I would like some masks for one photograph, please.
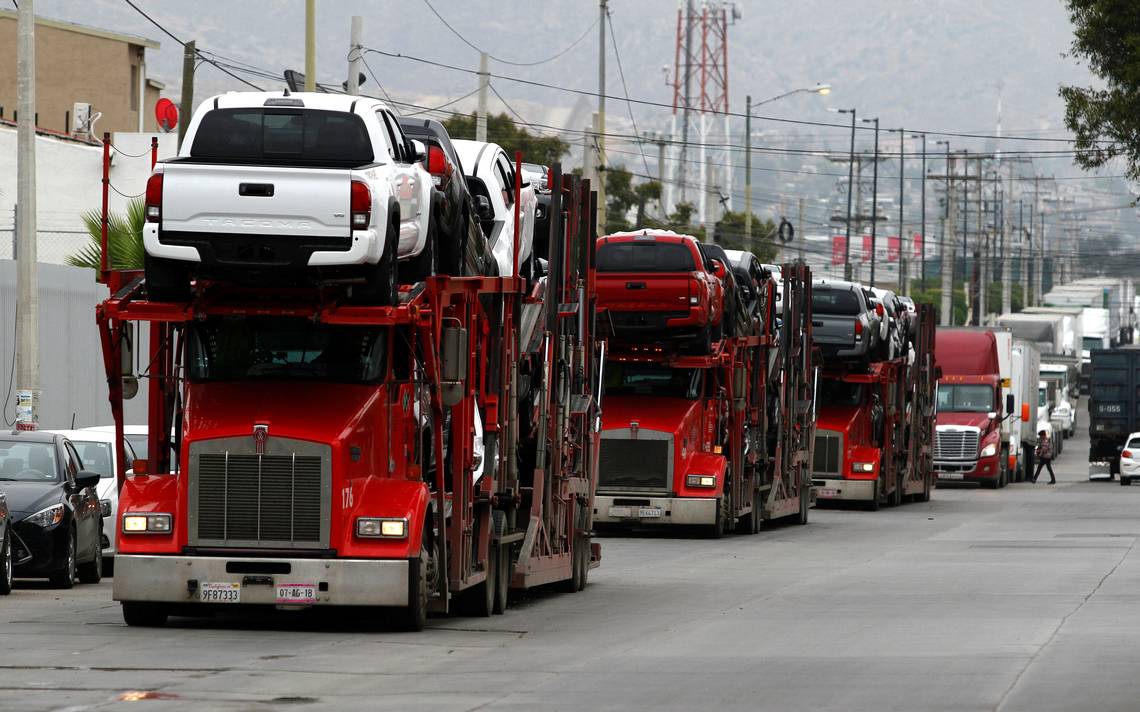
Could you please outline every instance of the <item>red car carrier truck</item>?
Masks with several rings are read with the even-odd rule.
[[[132,338],[139,323],[150,325],[139,377],[149,379],[149,462],[138,461],[130,478],[119,468],[121,486],[114,593],[129,625],[162,625],[170,615],[254,606],[285,608],[366,607],[375,621],[422,629],[428,611],[488,615],[506,608],[508,591],[553,583],[578,591],[601,554],[590,539],[598,457],[600,347],[594,337],[594,197],[586,183],[554,169],[548,276],[530,287],[522,277],[432,277],[401,289],[396,304],[373,306],[346,303],[342,286],[264,288],[198,280],[185,302],[153,302],[142,273],[104,271],[112,296],[97,308],[113,412],[121,439],[124,387],[131,388]]]
[[[695,239],[646,231],[640,235],[601,238],[598,250],[599,328],[611,328],[604,381],[601,458],[594,522],[611,526],[695,525],[715,538],[732,529],[744,533],[757,533],[764,520],[789,517],[806,524],[811,501],[809,464],[813,430],[814,371],[811,348],[811,278],[806,266],[785,267],[783,312],[776,311],[776,282],[766,273],[753,284],[734,284],[736,289],[754,289],[752,330],[729,337],[717,328],[710,345],[708,331],[699,331],[694,349],[677,339],[663,319],[652,328],[624,311],[653,275],[661,288],[660,266],[687,260],[679,245],[695,250]],[[658,301],[672,302],[679,316],[704,307],[704,297],[695,297],[692,288],[702,277],[675,280],[676,292],[671,297],[659,288]],[[702,275],[713,272],[711,264],[689,269]],[[627,329],[632,320],[643,329]]]
[[[933,484],[933,444],[938,371],[934,355],[935,323],[933,307],[919,304],[911,329],[912,342],[906,353],[892,360],[870,360],[863,369],[836,360],[826,364],[817,389],[817,419],[812,471],[818,501],[859,501],[876,510],[882,504],[897,505],[909,500],[928,501]]]

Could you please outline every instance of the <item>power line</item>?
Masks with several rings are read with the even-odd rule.
[[[153,25],[181,46],[185,47],[186,43],[180,39],[140,8],[131,0],[125,0],[123,1],[141,15]],[[231,77],[259,91],[263,91],[262,88],[222,67],[216,62],[202,55],[201,51],[196,51],[197,56]]]
[[[941,136],[990,140],[1047,142],[1073,144],[1075,139],[1004,135],[1000,136],[990,134],[914,129],[915,133],[924,133],[930,136]],[[363,48],[364,53],[370,52],[391,58],[402,59],[450,70],[478,76],[478,71],[412,55],[369,48]],[[488,73],[488,76],[527,85],[597,98],[601,96],[598,92],[561,86],[507,75]],[[782,123],[832,128],[850,131],[850,125],[806,120],[753,115],[753,119]],[[630,102],[653,107],[672,109],[672,104],[643,99],[629,98]],[[712,114],[734,117],[745,117],[743,113],[728,111],[716,111]],[[621,101],[623,97],[606,94],[603,98]],[[863,126],[856,126],[857,130],[873,131],[873,129]]]
[[[485,54],[491,59],[502,64],[525,67],[541,65],[552,61],[566,54],[584,40],[593,28],[598,24],[599,20],[595,19],[574,42],[559,52],[545,59],[531,62],[520,62],[507,60],[485,52],[479,47],[467,39],[446,20],[436,9],[429,0],[424,0],[424,2],[434,15],[461,41],[475,51]]]
[[[608,6],[606,6],[606,18],[608,22],[609,35],[614,52],[628,112],[635,134],[640,135],[640,131],[633,113],[632,105],[625,77],[618,44],[613,31],[613,26],[612,15]],[[644,167],[647,174],[651,172],[649,168],[648,160],[645,154],[643,142],[639,141],[636,144],[639,150]]]

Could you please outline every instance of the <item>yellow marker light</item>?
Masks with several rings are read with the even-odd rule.
[[[172,529],[172,518],[170,514],[163,513],[153,514],[136,514],[128,513],[123,516],[122,523],[122,532],[127,533],[170,533]]]
[[[407,534],[407,520],[402,518],[359,517],[356,521],[356,536],[363,538],[405,538]]]
[[[712,475],[699,475],[695,474],[686,476],[686,482],[687,486],[697,488],[714,488],[716,485],[716,477]]]
[[[870,473],[874,471],[874,463],[868,462],[856,462],[852,464],[852,471],[858,473]]]
[[[406,536],[407,532],[407,524],[406,520],[401,519],[399,520],[383,520],[381,523],[381,536],[385,537],[402,538]]]

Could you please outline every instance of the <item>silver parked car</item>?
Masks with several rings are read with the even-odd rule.
[[[883,323],[882,306],[874,304],[861,285],[850,282],[820,279],[813,281],[812,310],[813,342],[820,345],[826,357],[835,357],[860,361],[875,356],[883,341],[881,331]]]

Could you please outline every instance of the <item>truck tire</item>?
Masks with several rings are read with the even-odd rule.
[[[588,584],[589,569],[590,561],[592,554],[589,539],[584,539],[585,545],[579,548],[581,552],[580,563],[581,569],[579,590],[584,590]]]
[[[801,483],[800,488],[800,508],[796,522],[797,524],[802,525],[808,524],[810,504],[810,484]]]
[[[144,270],[148,299],[152,301],[169,302],[177,302],[189,300],[191,293],[188,266],[185,262],[154,257],[147,253],[144,257]]]
[[[930,501],[932,485],[932,475],[928,472],[924,479],[924,484],[923,491],[916,496],[916,502],[928,502]]]
[[[736,533],[744,535],[753,535],[759,533],[762,527],[762,507],[761,494],[757,491],[753,491],[753,502],[751,511],[738,519],[736,527]]]
[[[878,511],[880,508],[880,489],[879,480],[874,480],[873,494],[871,499],[867,504],[867,509],[870,511]]]
[[[887,506],[892,507],[902,506],[902,484],[901,480],[897,479],[894,483],[894,488],[888,496]]]
[[[399,231],[399,216],[397,211],[390,219],[388,237],[385,246],[385,254],[377,265],[366,267],[365,283],[359,291],[354,290],[356,299],[353,301],[370,306],[390,306],[398,304],[397,254]]]
[[[568,593],[574,593],[580,591],[584,585],[582,581],[581,551],[586,540],[579,536],[572,538],[571,559],[571,577],[562,581],[560,587],[563,592]]]
[[[124,601],[122,607],[123,619],[128,627],[161,627],[166,624],[168,617],[167,609],[159,604],[146,602]]]
[[[714,524],[704,526],[707,538],[714,539],[721,539],[724,533],[724,521],[725,517],[724,512],[727,499],[723,496],[717,500],[717,505]]]
[[[428,220],[428,228],[425,244],[420,254],[399,264],[398,271],[401,283],[408,284],[415,284],[437,274],[437,260],[439,253],[439,236],[440,232],[438,225],[442,211],[438,192],[433,190],[433,197]]]
[[[509,606],[509,597],[511,566],[511,553],[509,547],[498,547],[497,575],[495,585],[495,597],[493,609],[494,614],[503,614]]]
[[[419,557],[409,561],[409,602],[408,606],[398,609],[395,618],[396,625],[401,630],[412,632],[422,631],[426,624],[428,591],[427,586],[427,559],[425,553],[422,549]]]

